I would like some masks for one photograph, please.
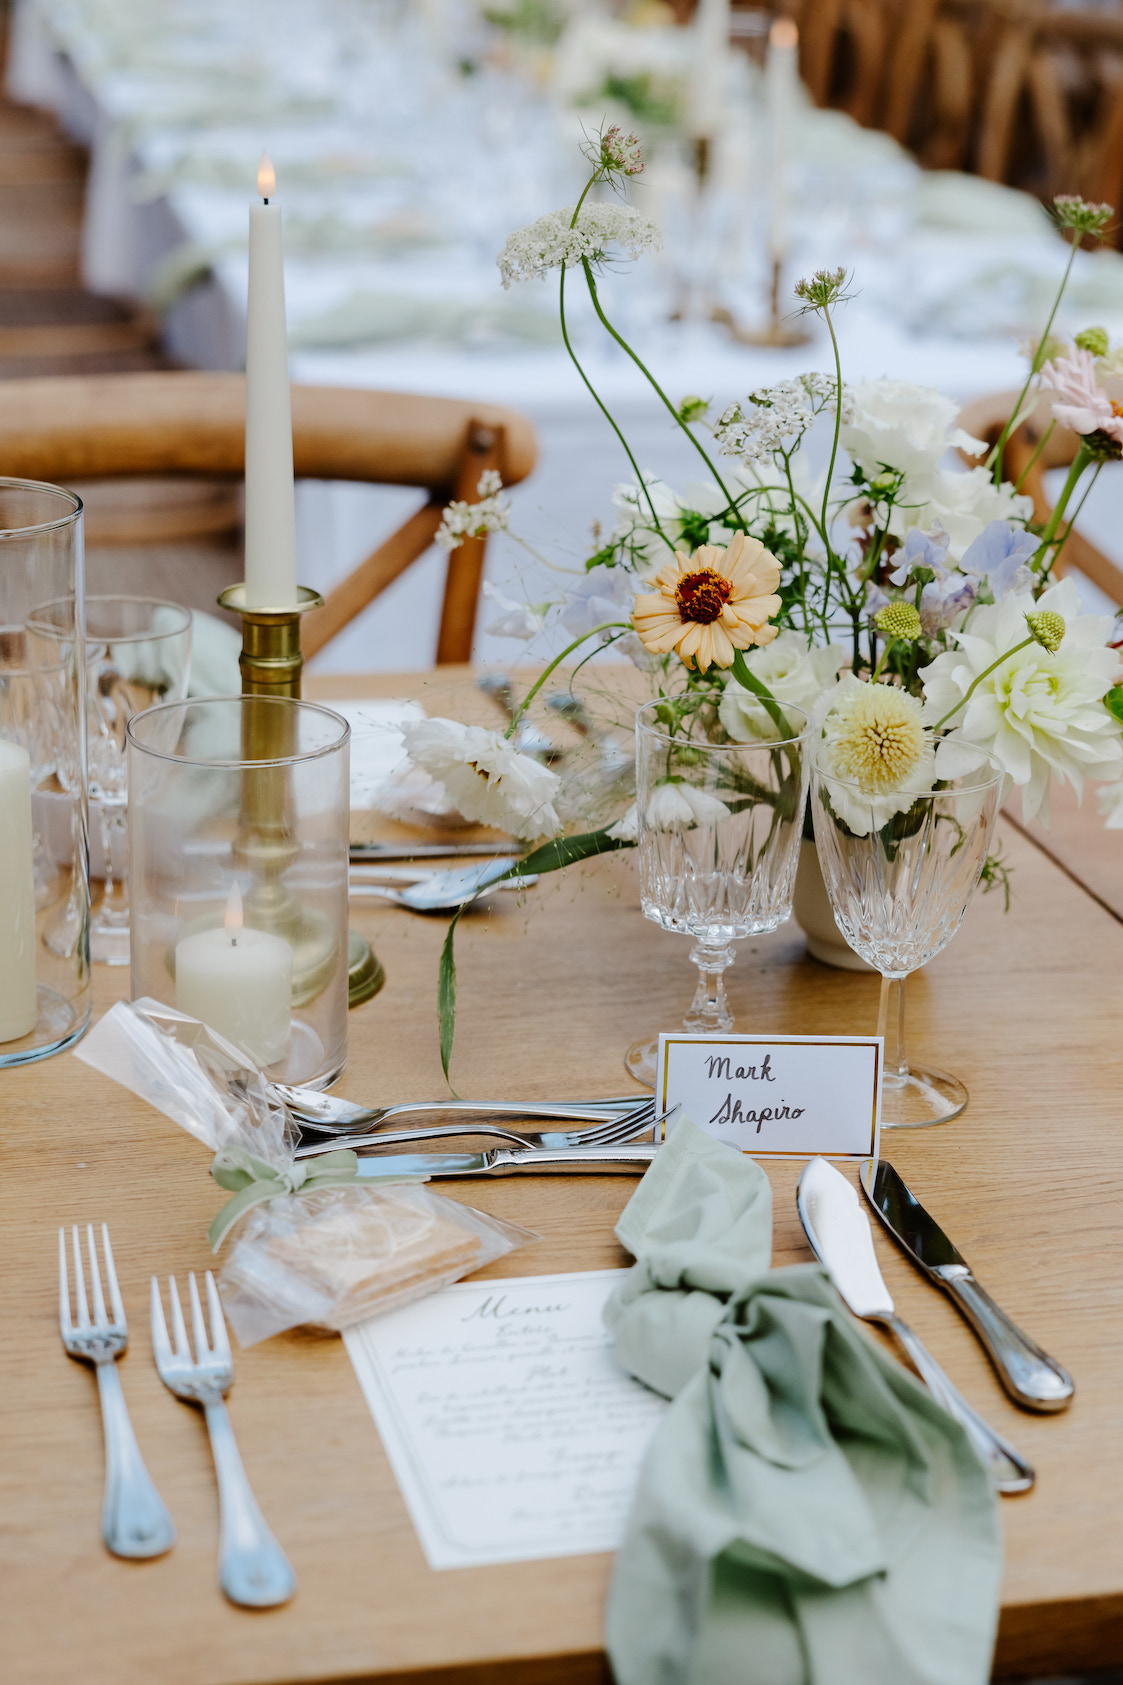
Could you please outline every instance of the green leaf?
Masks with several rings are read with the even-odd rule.
[[[580,860],[628,847],[635,847],[635,843],[612,838],[607,829],[554,839],[533,851],[512,868],[508,875],[542,874],[561,869]]]
[[[454,951],[454,940],[455,930],[463,909],[459,909],[451,919],[441,951],[438,980],[438,1002],[441,1067],[453,1093],[457,1097],[449,1074],[455,1031],[456,1001],[456,969]]]
[[[1110,713],[1119,721],[1123,723],[1123,686],[1112,686],[1103,698],[1104,704]]]

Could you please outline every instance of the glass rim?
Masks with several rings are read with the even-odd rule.
[[[811,769],[818,776],[828,782],[840,785],[847,790],[856,793],[862,800],[870,805],[896,795],[907,796],[913,801],[942,796],[953,796],[971,791],[986,791],[1009,775],[993,752],[981,749],[977,751],[982,761],[995,770],[991,776],[958,790],[950,788],[941,789],[929,788],[912,791],[887,791],[881,794],[864,790],[858,782],[835,773],[821,766],[816,749],[812,748],[810,756]],[[962,773],[960,777],[971,776]]]
[[[50,483],[12,477],[0,476],[0,493],[8,489],[46,494],[53,498],[68,501],[71,506],[69,512],[56,518],[19,527],[0,527],[0,542],[12,541],[62,528],[77,522],[83,514],[84,506],[83,501],[77,493]]]
[[[322,704],[290,697],[248,696],[240,694],[231,696],[207,696],[160,703],[134,714],[126,724],[127,742],[140,753],[185,767],[197,767],[231,771],[274,766],[292,766],[304,764],[336,753],[347,744],[351,736],[351,726],[343,716]],[[240,757],[225,759],[185,754],[151,745],[138,738],[136,728],[153,717],[177,709],[206,708],[216,705],[243,704],[247,702],[283,707],[320,715],[336,723],[341,729],[334,740],[310,749],[280,756],[251,760]]]
[[[83,596],[83,632],[86,643],[102,646],[143,642],[155,642],[170,638],[176,638],[193,629],[193,611],[184,605],[168,599],[125,593],[96,593]],[[155,609],[168,609],[184,619],[180,626],[159,630],[137,630],[118,634],[90,633],[88,625],[88,612],[90,605],[100,603],[127,603],[142,604]],[[59,604],[72,604],[76,599],[62,596],[42,603],[27,616],[24,626],[43,636],[60,639],[73,634],[76,629],[73,625],[58,625],[45,618],[46,612]]]
[[[797,704],[777,702],[777,706],[785,713],[793,711],[805,720],[805,728],[794,735],[735,740],[724,743],[697,742],[673,736],[649,724],[641,718],[645,711],[658,707],[663,699],[653,699],[638,706],[635,715],[635,728],[648,736],[675,747],[688,747],[715,753],[743,751],[748,748],[781,748],[804,742],[812,730],[814,723],[807,709]],[[759,703],[764,707],[764,699],[758,698]]]

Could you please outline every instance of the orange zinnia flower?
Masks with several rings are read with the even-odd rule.
[[[674,561],[666,564],[654,578],[659,591],[636,596],[632,622],[643,644],[652,654],[676,651],[685,664],[705,673],[712,664],[724,669],[732,666],[736,650],[771,643],[778,630],[767,622],[782,606],[776,593],[781,571],[777,559],[756,540],[737,533],[728,547],[702,546],[690,557],[676,550]]]

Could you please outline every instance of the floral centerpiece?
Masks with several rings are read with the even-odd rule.
[[[1123,367],[1102,329],[1089,329],[1067,347],[1051,337],[1056,313],[1080,241],[1101,236],[1113,211],[1074,197],[1057,198],[1053,211],[1073,250],[1014,412],[992,449],[957,428],[955,402],[936,390],[888,379],[845,384],[833,318],[847,297],[845,271],[821,272],[795,286],[800,307],[827,327],[834,368],[756,389],[715,416],[699,397],[673,402],[607,317],[596,284],[603,266],[657,247],[659,230],[635,208],[595,193],[623,189],[644,167],[637,139],[610,127],[586,143],[590,174],[577,205],[547,214],[510,237],[498,260],[503,286],[557,274],[562,336],[578,373],[625,453],[633,478],[616,490],[617,523],[555,602],[531,606],[503,600],[502,630],[527,638],[554,624],[568,639],[526,699],[524,709],[559,663],[614,645],[643,669],[671,727],[743,742],[789,703],[812,713],[818,759],[876,804],[838,818],[857,826],[906,814],[916,793],[994,756],[1021,794],[1024,816],[1047,818],[1051,780],[1100,781],[1108,824],[1123,828],[1123,671],[1111,617],[1081,613],[1076,585],[1055,572],[1075,515],[1069,506],[1087,471],[1123,454],[1123,406],[1110,399],[1103,381]],[[511,737],[436,719],[406,728],[410,758],[443,781],[466,817],[498,826],[526,843],[549,837],[519,868],[541,872],[635,841],[635,809],[576,836],[560,775],[512,748]],[[701,480],[683,493],[641,471],[623,433],[594,388],[573,347],[565,311],[571,278],[585,287],[599,323],[637,366],[698,455]],[[1055,421],[1079,435],[1072,471],[1046,525],[1035,524],[1032,500],[1003,475],[1007,440],[1047,395]],[[494,476],[480,482],[478,503],[450,505],[438,539],[451,549],[466,535],[510,528],[510,509]],[[452,921],[441,968],[442,1050],[447,1073],[455,995]],[[816,426],[830,434],[827,470],[815,480],[802,448]],[[972,465],[949,469],[944,460],[956,448]],[[1005,881],[1001,866],[991,861],[983,883]]]

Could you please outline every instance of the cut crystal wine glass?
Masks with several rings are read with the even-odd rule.
[[[908,1062],[905,1038],[905,983],[907,976],[943,950],[960,926],[991,847],[1006,776],[992,757],[982,757],[978,770],[902,797],[896,812],[892,797],[873,798],[856,783],[837,777],[812,757],[811,801],[818,858],[838,927],[849,946],[882,975],[878,1032],[885,1038],[881,1117],[882,1128],[922,1127],[947,1121],[962,1112],[969,1098],[963,1082],[942,1071]]]
[[[804,711],[794,706],[761,708],[757,735],[750,741],[733,741],[704,713],[680,718],[674,704],[662,699],[639,708],[636,717],[636,818],[642,911],[663,929],[693,937],[691,956],[701,975],[683,1027],[694,1033],[727,1033],[734,1023],[724,990],[723,974],[734,961],[733,941],[774,930],[790,915],[807,785],[807,744],[812,725]],[[630,1047],[624,1063],[637,1079],[654,1086],[657,1038],[646,1038]]]

